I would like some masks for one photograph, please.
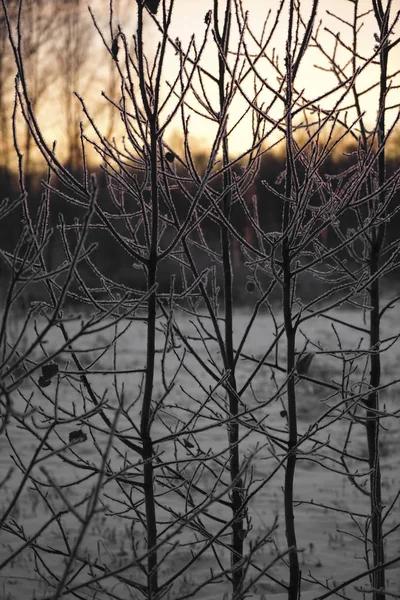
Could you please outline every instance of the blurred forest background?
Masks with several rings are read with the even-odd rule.
[[[111,102],[104,102],[105,97],[117,103],[119,95],[117,74],[109,53],[100,40],[86,5],[82,0],[24,0],[22,7],[23,50],[27,82],[34,113],[38,115],[43,134],[48,142],[56,141],[56,153],[66,167],[79,179],[82,171],[81,131],[90,132],[91,126],[75,93],[92,103],[90,110],[96,122],[100,123],[105,136],[119,144],[117,114]],[[4,16],[0,14],[0,199],[17,197],[22,189],[19,177],[17,148],[23,157],[24,187],[32,206],[38,206],[43,190],[42,182],[47,178],[46,163],[38,153],[29,127],[21,116],[16,119],[17,127],[12,126],[16,92],[15,81],[16,67],[8,39]],[[266,232],[281,231],[282,201],[278,195],[284,191],[285,142],[276,138],[265,146],[260,168],[245,199],[250,211],[256,205],[262,229]],[[132,269],[132,260],[128,255],[120,252],[117,244],[100,228],[91,232],[89,242],[95,242],[90,263],[80,269],[90,286],[100,277],[117,276],[121,284],[140,289],[145,285],[142,269]],[[322,164],[321,176],[330,180],[332,189],[345,185],[347,177],[357,165],[359,148],[356,134],[347,134]],[[48,217],[51,228],[60,228],[60,205],[72,248],[74,244],[73,225],[76,218],[81,219],[86,209],[80,210],[75,203],[66,204],[62,183],[51,177],[52,191]],[[247,255],[233,239],[234,289],[236,302],[245,304],[249,297],[249,272],[245,264]],[[116,213],[115,198],[107,183],[99,158],[93,154],[87,157],[91,171],[96,173],[99,184],[99,204],[110,214]],[[22,231],[21,211],[15,210],[2,222],[1,249],[7,252],[15,248]],[[400,128],[395,126],[386,147],[386,167],[388,178],[395,172],[400,160]],[[242,206],[236,203],[231,212],[232,226],[248,241],[253,243],[256,235]],[[46,250],[49,271],[55,268],[66,258],[61,235],[52,235]],[[217,258],[220,251],[220,225],[210,218],[203,221],[203,233]],[[124,23],[124,28],[135,25],[135,14],[124,0],[114,0],[114,18]],[[167,259],[166,267],[159,272],[160,291],[169,289],[171,273],[175,274],[179,285],[181,277],[179,262]],[[400,210],[387,225],[387,243],[400,236]],[[199,174],[207,163],[207,152],[204,148],[204,140],[200,140],[194,157]],[[97,3],[96,22],[100,28],[107,29],[108,6]],[[182,152],[183,142],[177,126],[169,142],[171,150],[178,156]],[[173,194],[178,215],[183,216],[188,211],[187,201],[177,189]],[[341,216],[340,227],[343,233],[355,226],[354,212],[348,211]],[[317,283],[306,279],[299,289],[305,295],[322,293]],[[210,255],[201,256],[200,246],[192,248],[197,264],[207,266],[210,261]],[[20,4],[17,0],[8,0],[7,5],[11,18],[16,20]],[[333,231],[329,227],[320,235],[325,246],[333,245]],[[30,287],[28,302],[41,296],[40,285]],[[0,261],[0,280],[10,276],[5,264]],[[299,131],[296,140],[300,147],[308,138]],[[393,272],[387,283],[393,285],[398,279],[398,272]],[[400,202],[400,194],[398,190],[392,200],[392,208]],[[176,175],[183,175],[179,160],[175,160]],[[166,245],[170,239],[167,226],[162,237]],[[240,156],[235,166],[238,172],[242,169]],[[124,197],[125,205],[129,208],[129,197]],[[338,126],[337,137],[342,133]]]

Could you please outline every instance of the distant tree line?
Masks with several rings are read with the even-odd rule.
[[[272,235],[281,229],[283,205],[283,182],[285,155],[280,151],[269,151],[264,154],[257,177],[243,198],[236,200],[232,207],[230,218],[233,227],[248,243],[254,243],[257,233],[250,224],[249,215],[257,210],[261,230]],[[86,281],[93,286],[100,277],[118,276],[120,282],[128,287],[143,288],[145,279],[141,269],[132,269],[132,260],[128,253],[122,252],[117,241],[98,224],[90,232],[87,243],[92,249],[86,263],[80,265],[80,272]],[[75,233],[76,225],[83,217],[85,208],[65,199],[62,183],[51,181],[53,189],[49,205],[49,222],[54,231],[45,250],[50,270],[66,260],[64,235],[72,249],[76,241]],[[349,146],[334,157],[330,154],[325,161],[321,177],[330,179],[333,193],[337,187],[346,185],[346,174],[357,168],[357,148]],[[246,251],[236,238],[232,238],[235,299],[245,304],[249,299],[249,274],[246,265]],[[93,166],[99,184],[98,199],[100,205],[122,234],[126,233],[124,222],[118,210],[118,202],[103,170]],[[20,211],[13,211],[3,222],[1,245],[3,251],[11,251],[22,233],[22,207]],[[178,255],[172,261],[170,256],[159,273],[158,286],[165,291],[169,290],[171,274],[179,284],[182,280],[182,262]],[[206,215],[203,221],[202,233],[217,257],[220,252],[219,222]],[[41,182],[47,177],[44,173],[30,173],[27,191],[30,204],[38,206],[43,190]],[[15,197],[18,193],[18,177],[4,168],[1,173],[0,186],[3,196]],[[356,227],[356,212],[348,208],[340,217],[340,231],[345,235],[348,230]],[[187,213],[189,205],[183,193],[176,188],[172,193],[177,213],[183,219]],[[400,228],[400,216],[397,211],[387,225],[387,242],[398,239]],[[326,247],[333,247],[339,242],[334,228],[329,226],[320,233],[320,239]],[[198,264],[210,265],[210,256],[202,251],[200,242],[191,248]],[[307,280],[304,286],[304,295],[322,291],[315,280],[312,284]],[[393,156],[387,160],[387,176],[390,177],[398,165],[398,158]],[[133,201],[127,193],[124,197],[124,210],[128,213],[136,209]],[[167,245],[173,232],[166,222],[161,240]],[[392,198],[392,209],[399,204],[400,195],[398,191]],[[0,273],[3,280],[9,275],[3,262]],[[149,192],[144,188],[143,195],[144,202],[149,202]],[[200,204],[206,214],[208,205],[205,198]],[[77,163],[75,173],[78,180],[81,174]],[[299,180],[308,175],[299,169]],[[200,167],[202,158],[200,153],[196,158]],[[217,268],[217,284],[221,284]],[[131,173],[140,180],[140,173]],[[166,208],[161,197],[161,209]],[[215,186],[217,191],[219,185],[217,180]]]

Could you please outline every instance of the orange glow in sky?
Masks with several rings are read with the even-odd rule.
[[[335,55],[337,63],[348,77],[351,73],[351,53],[337,43],[334,36],[338,33],[345,46],[351,47],[353,30],[345,23],[353,20],[354,3],[348,0],[320,0],[314,32],[319,27],[318,38],[323,47],[324,56],[311,40],[295,80],[295,89],[310,101],[338,85],[338,80],[328,59]],[[116,111],[113,117],[100,93],[110,85],[110,74],[115,66],[110,55],[106,53],[98,34],[94,32],[93,43],[87,48],[91,54],[85,66],[85,76],[81,78],[79,92],[104,133],[107,129],[117,138],[123,134],[120,119]],[[213,6],[213,0],[175,0],[170,35],[174,41],[177,37],[185,50],[194,34],[197,50],[201,47],[206,30],[205,15]],[[241,6],[248,14],[249,31],[245,35],[247,52],[254,57],[259,50],[251,35],[258,41],[262,38],[264,25],[264,40],[274,26],[279,1],[242,0]],[[63,154],[65,121],[57,108],[57,96],[60,91],[55,83],[46,103],[38,110],[39,122],[49,142],[57,138],[59,156]],[[374,51],[378,29],[373,13],[371,0],[358,0],[358,14],[367,13],[358,21],[359,34],[357,66],[362,66]],[[371,64],[357,77],[357,88],[361,98],[362,110],[367,113],[367,120],[372,127],[378,111],[378,87],[364,93],[379,77],[379,64]],[[190,128],[193,144],[204,150],[209,148],[217,130],[217,124],[195,113],[199,110],[204,113],[192,92],[187,97],[194,110],[187,109],[187,115],[191,113]],[[273,89],[279,90],[278,74],[266,57],[257,60],[258,89],[257,103],[264,108],[271,102],[273,95],[263,84],[262,79]],[[286,2],[270,42],[265,51],[269,58],[275,57],[283,73],[288,21],[288,2]],[[114,0],[114,32],[119,23],[129,41],[135,31],[137,10],[135,0]],[[240,153],[251,144],[251,119],[247,116],[231,135],[230,148],[233,153]],[[179,56],[169,47],[163,72],[162,93],[165,97],[169,89],[166,82],[173,83],[180,69]],[[110,44],[111,37],[108,21],[108,3],[103,0],[92,0],[91,7],[99,26]],[[201,64],[208,71],[217,76],[218,66],[216,46],[210,29]],[[150,15],[146,14],[145,49],[151,63],[160,37]],[[248,105],[242,94],[237,90],[230,109],[229,128],[246,111]],[[233,14],[229,64],[233,67],[239,45],[239,33],[236,18],[236,5],[232,0]],[[219,111],[217,86],[204,77],[204,88],[211,106],[215,112]],[[166,139],[175,142],[183,130],[178,114],[166,132]],[[393,74],[400,63],[400,43],[391,51],[388,72]],[[251,71],[241,84],[243,92],[249,98],[254,96],[254,75]],[[330,110],[337,99],[343,94],[343,90],[321,99],[317,104],[324,110]],[[267,115],[273,119],[281,119],[284,113],[284,106],[281,100],[277,100]],[[306,24],[311,13],[312,0],[301,0],[301,17]],[[355,99],[350,89],[341,102],[341,108],[351,107]],[[396,105],[400,96],[396,88],[389,92],[387,106]],[[351,122],[356,117],[353,109],[341,112],[341,118]],[[387,126],[397,116],[398,108],[387,112]],[[115,78],[115,88],[112,93],[114,100],[119,101],[119,82]],[[161,123],[168,115],[174,103],[169,102],[161,116]],[[389,38],[394,41],[400,34],[400,27],[398,23]],[[390,82],[392,86],[400,85],[399,77],[395,76]],[[199,80],[197,76],[193,83],[202,96]],[[220,17],[222,20],[225,1],[220,1]],[[162,20],[162,0],[156,17]],[[299,25],[299,40],[303,37],[304,27]],[[397,0],[393,5],[393,19],[395,14]],[[303,118],[299,112],[296,123]],[[246,62],[244,56],[240,60]]]

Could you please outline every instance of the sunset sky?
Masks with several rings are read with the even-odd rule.
[[[101,93],[113,65],[111,57],[105,53],[95,31],[85,74],[78,90],[84,97],[91,111],[97,114],[100,126],[105,125],[104,110],[99,110],[101,105],[105,106]],[[339,34],[345,44],[351,45],[352,31],[343,21],[352,21],[354,3],[349,0],[320,0],[316,24],[320,22],[319,39],[329,57],[334,55],[335,39],[327,30]],[[195,35],[197,49],[201,45],[206,28],[204,18],[208,10],[213,8],[213,0],[176,0],[170,33],[172,39],[179,38],[184,49],[189,42],[191,35]],[[304,90],[305,97],[309,99],[315,98],[337,85],[337,79],[332,71],[328,72],[318,68],[331,69],[327,59],[318,49],[310,47],[307,51],[295,82],[298,91]],[[53,109],[59,90],[55,83],[46,103],[42,104],[39,114],[40,123],[48,138],[57,139],[59,151],[62,155],[64,136],[64,124],[59,111]],[[265,30],[268,34],[274,22],[279,1],[242,0],[243,9],[248,12],[250,26],[256,38],[260,40],[267,13],[271,11]],[[132,0],[115,0],[114,31],[119,23],[128,39],[132,39],[136,24],[136,3]],[[374,16],[372,11],[359,20],[359,52],[362,57],[370,57],[377,42],[373,36],[379,32]],[[209,147],[217,126],[193,113],[191,119],[192,142],[204,150]],[[279,58],[279,64],[284,71],[284,54],[287,35],[288,7],[287,1],[267,51],[271,57],[274,49]],[[239,153],[250,143],[251,123],[247,117],[232,135],[230,145],[232,152]],[[108,22],[108,3],[104,0],[92,0],[90,5],[107,40],[111,39]],[[378,105],[378,88],[362,96],[362,109],[367,112],[368,122],[372,126],[376,117]],[[216,48],[210,30],[206,49],[201,64],[212,73],[217,73]],[[146,15],[146,51],[149,58],[154,55],[159,36],[150,16]],[[377,65],[369,65],[358,78],[357,90],[361,93],[377,80],[379,71]],[[277,74],[266,59],[258,61],[258,72],[274,89],[278,89]],[[163,73],[164,81],[174,81],[179,68],[178,58],[171,48]],[[232,105],[230,124],[244,112],[247,104],[239,92]],[[350,53],[338,46],[336,55],[339,63],[350,75]],[[389,75],[400,66],[400,43],[391,52],[389,64]],[[206,90],[213,107],[218,111],[218,98],[216,85],[207,84]],[[167,131],[167,139],[176,140],[182,127],[176,118]],[[232,30],[231,59],[232,65],[239,38],[235,17]],[[304,23],[308,21],[312,4],[310,0],[301,0],[301,13]],[[278,99],[269,115],[276,119],[282,117],[284,107]],[[372,0],[358,0],[358,12],[362,14],[372,9]],[[319,105],[324,109],[331,108],[334,100],[338,97],[338,92],[323,99]],[[399,91],[395,89],[389,93],[387,105],[395,105],[400,99]],[[250,97],[253,89],[253,77],[249,75],[242,87]],[[272,96],[264,87],[259,96],[259,102],[270,103]],[[345,107],[353,104],[353,96],[349,92],[340,106]],[[392,21],[400,7],[400,0],[393,0]],[[247,33],[246,37],[250,53],[256,51],[256,46]],[[397,23],[389,40],[394,41],[400,34],[400,27]],[[398,108],[387,113],[388,126],[398,113]],[[118,126],[119,118],[116,114],[113,133],[117,136],[122,132]],[[392,80],[392,85],[400,85],[400,76]],[[162,1],[156,17],[162,18]],[[348,118],[349,123],[354,117],[355,113],[350,111]],[[301,26],[298,34],[301,40],[304,30]],[[226,2],[220,1],[221,15]],[[83,1],[82,6],[86,12],[88,3]],[[339,19],[330,14],[332,9]],[[166,108],[165,115],[170,111],[170,106]],[[168,90],[164,84],[164,94]],[[193,106],[198,106],[194,99]]]
[[[198,0],[194,3],[183,0],[176,0],[174,15],[171,28],[171,37],[180,39],[184,48],[189,42],[193,32],[199,48],[206,28],[204,17],[208,10],[214,6],[212,0]],[[334,33],[339,32],[342,40],[347,44],[351,44],[352,29],[328,12],[333,10],[341,19],[351,21],[353,17],[353,3],[348,0],[320,0],[316,23],[322,21],[319,38],[329,56],[333,56],[335,40],[324,28],[330,29]],[[316,48],[309,48],[307,52],[296,80],[296,86],[299,91],[304,89],[306,98],[312,99],[338,84],[334,74],[317,68],[318,67],[330,68],[328,62]],[[264,3],[257,0],[243,0],[243,9],[249,13],[250,26],[256,37],[260,40],[264,23],[269,10],[271,11],[265,31],[270,32],[279,4],[279,0],[270,0]],[[379,31],[372,12],[359,20],[360,31],[359,44],[359,52],[361,56],[370,57],[376,42],[373,35]],[[268,54],[272,55],[273,47],[279,56],[282,68],[287,34],[288,12],[288,3],[286,3],[274,35],[270,44]],[[215,126],[208,121],[192,115],[191,130],[199,145],[207,148],[216,130]],[[231,150],[239,153],[250,139],[249,120],[245,120],[231,138]],[[362,109],[368,112],[368,120],[372,126],[376,117],[378,102],[378,88],[362,97]],[[378,78],[378,67],[370,64],[358,79],[358,89],[360,93],[370,86]],[[216,50],[210,34],[202,64],[210,71],[217,73]],[[273,88],[277,88],[276,75],[265,60],[259,62],[259,72]],[[165,79],[172,81],[178,69],[177,59],[171,51],[164,73]],[[389,65],[389,73],[393,73],[400,63],[400,43],[391,53]],[[135,17],[131,2],[126,2],[126,8],[121,7],[121,18],[134,25]],[[238,117],[246,109],[246,103],[238,93],[232,108],[232,115]],[[301,12],[304,22],[308,21],[312,4],[310,0],[301,1]],[[372,9],[372,0],[359,0],[358,9],[359,15]],[[338,47],[337,56],[341,66],[345,66],[350,57],[349,53]],[[152,55],[158,35],[150,35],[153,31],[149,24],[149,35],[148,50]],[[236,23],[234,19],[231,50],[237,49],[239,40]],[[275,118],[281,117],[283,112],[282,102],[277,102],[271,114]],[[338,94],[334,94],[320,102],[323,108],[329,109]],[[391,93],[388,105],[395,104],[400,95],[397,89]],[[208,91],[217,108],[217,96],[215,86],[210,86]],[[271,96],[267,90],[262,90],[260,97],[261,101],[270,102]],[[250,96],[252,89],[252,78],[250,75],[244,85]],[[104,0],[97,0],[92,6],[97,15]],[[396,9],[400,9],[400,0],[394,0],[392,12],[394,18]],[[396,39],[400,34],[400,27],[398,23],[391,38]],[[353,98],[349,94],[341,106],[352,104]],[[388,114],[388,124],[397,115],[397,109]],[[256,46],[248,39],[249,50],[256,51]],[[225,2],[220,2],[222,15]],[[400,78],[397,76],[395,83],[399,84]],[[162,12],[160,7],[158,13],[159,18]],[[123,19],[122,14],[128,15]]]

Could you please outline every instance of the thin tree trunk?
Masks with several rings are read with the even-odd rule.
[[[371,356],[371,371],[370,384],[372,391],[368,396],[367,405],[367,434],[370,475],[370,495],[373,559],[375,567],[384,563],[384,553],[382,529],[382,513],[381,478],[379,452],[379,431],[380,423],[378,414],[379,408],[379,395],[376,389],[380,384],[380,378],[381,372],[379,346],[380,330],[380,302],[379,279],[372,283],[370,296],[372,308],[370,319],[370,342],[373,349]],[[374,592],[374,600],[385,600],[385,571],[383,567],[372,574],[373,590],[383,590]],[[378,255],[374,253],[371,263],[371,276],[378,269]]]
[[[227,362],[227,367],[230,371],[229,383],[232,391],[229,392],[229,410],[231,421],[229,425],[230,478],[233,484],[232,491],[232,512],[235,519],[232,525],[232,550],[231,557],[233,596],[240,599],[243,585],[243,568],[237,565],[242,561],[243,551],[243,516],[240,509],[243,499],[243,481],[239,478],[240,466],[239,435],[239,425],[236,419],[239,407],[236,392],[235,368],[233,346],[233,305],[232,288],[233,280],[230,249],[229,233],[226,227],[222,225],[222,251],[224,275],[225,325],[225,342]],[[229,219],[230,209],[230,192],[224,197],[224,215]],[[224,189],[229,189],[229,175],[227,171],[224,183]],[[227,148],[224,142],[224,155],[227,154]]]
[[[154,491],[154,477],[153,448],[150,429],[151,425],[151,406],[153,390],[155,363],[156,310],[156,291],[149,297],[148,304],[147,338],[146,351],[146,375],[140,428],[143,447],[143,458],[144,464],[143,468],[147,537],[147,548],[149,552],[147,561],[148,575],[148,586],[149,600],[155,597],[158,590],[157,555],[157,550],[152,551],[157,542],[157,527]],[[153,212],[152,217],[152,232],[150,252],[149,256],[147,284],[148,290],[152,288],[156,282],[157,270],[158,213],[157,180],[157,146],[156,129],[153,123],[151,129],[151,163],[152,197]]]
[[[289,436],[288,441],[288,459],[285,474],[284,499],[286,536],[289,553],[289,579],[288,600],[295,600],[299,597],[301,576],[297,550],[293,500],[293,491],[296,462],[297,424],[296,396],[294,375],[295,359],[295,346],[296,334],[292,319],[292,291],[291,258],[291,237],[288,232],[291,219],[291,204],[285,201],[283,210],[282,231],[283,238],[282,245],[283,299],[283,313],[287,344],[287,374],[288,378],[287,387],[288,417]],[[292,150],[292,117],[291,113],[292,97],[292,58],[291,54],[293,17],[294,9],[293,2],[290,1],[288,35],[286,50],[286,77],[287,81],[286,102],[286,171],[285,192],[287,198],[291,198],[293,189],[294,177],[293,169],[294,165]]]
[[[382,521],[381,475],[380,470],[379,447],[379,431],[380,427],[379,410],[379,395],[376,391],[380,384],[381,377],[380,342],[380,281],[377,277],[371,284],[370,293],[370,301],[372,309],[370,315],[370,346],[372,350],[371,356],[370,393],[367,400],[367,435],[370,473],[370,497],[372,541],[374,568],[385,563],[383,540]],[[385,180],[385,108],[387,88],[387,72],[388,52],[386,40],[380,54],[380,90],[378,126],[378,145],[383,146],[378,158],[378,184],[381,189]],[[373,230],[370,251],[370,276],[374,277],[378,271],[381,250],[384,242],[385,232],[385,222],[383,221]],[[375,14],[380,30],[380,39],[383,40],[387,37],[390,12],[390,1],[384,12],[381,0],[374,6]],[[383,567],[372,574],[373,600],[385,600],[385,571]],[[380,192],[377,204],[382,205],[385,201],[385,192]],[[371,210],[375,208],[374,201]]]

